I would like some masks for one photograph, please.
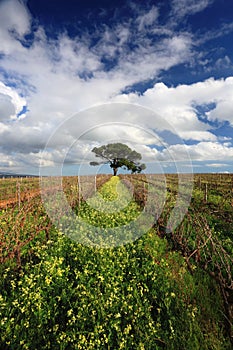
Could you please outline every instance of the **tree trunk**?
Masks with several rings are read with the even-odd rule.
[[[118,168],[113,168],[113,175],[116,176],[117,174]]]

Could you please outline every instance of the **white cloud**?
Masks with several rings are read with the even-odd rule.
[[[208,167],[212,167],[214,168],[225,167],[229,165],[225,163],[224,163],[210,163],[205,165]]]
[[[185,16],[194,14],[202,11],[207,7],[212,4],[214,0],[172,0],[172,9],[173,15],[175,15],[177,17],[185,17]]]
[[[215,120],[224,121],[228,121],[233,127],[233,77],[228,77],[225,81],[223,80],[219,81],[219,83],[215,92],[215,96],[216,106],[214,109],[207,113],[207,115],[208,119],[213,121]]]
[[[215,28],[209,31],[203,32],[201,34],[199,38],[196,42],[196,44],[202,44],[208,41],[222,37],[231,33],[233,29],[233,22],[227,22],[220,25],[217,29]]]
[[[24,51],[24,50],[18,39],[23,39],[24,35],[28,33],[30,30],[31,21],[31,17],[26,7],[22,2],[15,0],[4,0],[0,2],[0,41],[1,43],[0,52],[3,52],[7,54],[11,54],[17,51]]]
[[[1,158],[0,165],[0,169],[4,170],[4,168],[8,168],[9,167],[14,166],[16,165],[16,161],[10,156],[4,153],[0,152],[0,160]]]
[[[188,147],[193,158],[201,158],[199,146],[204,148],[203,159],[209,159],[211,145],[219,145],[219,151],[223,156],[228,149],[231,155],[231,144],[218,144],[221,140],[214,135],[208,121],[227,121],[233,125],[233,78],[216,80],[212,78],[195,84],[170,87],[161,82],[148,89],[141,96],[136,93],[124,94],[120,92],[135,84],[157,78],[161,72],[183,63],[189,63],[195,54],[193,45],[195,41],[191,33],[175,30],[169,25],[159,25],[159,10],[154,6],[147,10],[140,10],[135,17],[126,22],[113,23],[111,27],[106,25],[96,28],[95,41],[88,33],[70,38],[66,31],[52,39],[47,36],[44,28],[40,24],[31,32],[32,17],[23,1],[7,0],[0,3],[0,47],[1,57],[0,61],[2,69],[0,87],[0,150],[6,155],[2,159],[2,164],[20,165],[39,164],[39,159],[46,142],[58,126],[77,112],[82,114],[76,119],[72,119],[73,124],[68,125],[53,138],[54,154],[47,154],[44,164],[51,165],[62,160],[69,145],[94,125],[109,122],[134,123],[135,128],[118,126],[106,126],[85,135],[87,144],[81,142],[74,144],[66,161],[70,162],[85,158],[93,146],[93,142],[99,142],[109,138],[116,139],[123,138],[143,152],[146,160],[163,159],[167,151],[161,153],[155,148],[151,149],[148,145],[157,145],[160,141],[171,151],[182,155],[182,147],[178,145],[170,145],[161,136],[153,137],[138,127],[152,130],[170,130],[184,140],[193,140],[200,143]],[[172,5],[173,19],[180,23],[180,18],[201,11],[212,3],[207,0],[173,0]],[[127,108],[113,109],[103,109],[102,114],[94,115],[89,111],[83,114],[79,112],[93,106],[98,106],[107,102],[120,102],[139,105],[138,109],[130,112]],[[203,122],[198,119],[197,105],[205,105],[213,102],[216,106],[205,114],[207,121]],[[22,115],[20,120],[16,118],[25,105],[28,109],[26,116]],[[30,45],[23,45],[27,33],[32,34]],[[228,63],[227,55],[224,61],[218,61],[217,64]],[[147,35],[157,35],[156,42]],[[148,112],[144,108],[140,110],[140,106],[148,107]],[[14,88],[6,85],[11,83]]]
[[[24,98],[20,97],[16,91],[11,88],[6,86],[5,84],[0,81],[0,121],[4,121],[11,119],[16,119],[18,114],[22,111],[23,107],[26,106],[26,101]]]
[[[160,39],[157,45],[152,45],[152,39],[148,41],[146,22],[152,26],[156,18],[157,9],[153,6],[152,9],[136,17],[141,29],[140,33],[136,30],[133,22],[114,25],[112,28],[105,26],[104,31],[100,30],[96,33],[96,43],[91,46],[90,39],[88,35],[73,38],[69,38],[67,33],[62,33],[57,40],[48,39],[42,27],[38,27],[34,34],[34,41],[29,48],[24,47],[14,38],[9,39],[6,35],[6,29],[4,34],[6,41],[10,41],[16,45],[11,53],[15,55],[2,57],[1,64],[4,69],[15,73],[38,91],[51,90],[45,87],[45,81],[51,85],[55,83],[58,89],[59,80],[62,76],[69,84],[72,91],[72,86],[81,88],[84,95],[83,86],[83,81],[88,80],[88,84],[84,84],[91,92],[89,96],[89,106],[92,102],[90,96],[97,95],[102,92],[95,100],[102,99],[118,92],[127,86],[154,77],[161,71],[188,60],[191,54],[192,42],[188,35],[174,33],[169,37]],[[109,70],[105,70],[102,61],[105,57],[116,59],[116,64]],[[25,17],[27,13],[25,9],[25,13],[18,13],[20,23],[23,21],[27,22],[26,30],[30,24],[29,18]],[[128,46],[129,42],[135,42],[135,50],[130,50]],[[98,91],[92,92],[90,87],[98,85]],[[9,52],[3,48],[1,53],[5,54]],[[55,93],[62,93],[62,84],[60,90]]]
[[[119,140],[124,140],[127,142],[149,145],[152,144],[160,144],[159,139],[160,140],[159,136],[155,134],[152,137],[152,133],[149,134],[147,131],[140,128],[127,123],[124,123],[122,117],[119,118],[123,121],[118,124],[114,123],[100,125],[86,133],[80,138],[83,140],[94,140],[100,143],[112,142],[116,142]]]
[[[0,93],[0,120],[4,120],[3,121],[9,118],[9,116],[15,115],[15,108],[11,101],[11,98],[8,96]]]
[[[192,139],[198,141],[215,141],[216,137],[211,131],[212,128],[208,123],[200,121],[198,118],[197,106],[205,106],[214,102],[214,106],[211,111],[203,112],[202,116],[209,120],[226,121],[233,124],[233,76],[226,79],[222,79],[216,80],[212,78],[205,81],[196,83],[189,85],[179,85],[176,87],[168,87],[163,83],[156,83],[153,88],[146,90],[142,96],[135,93],[116,97],[118,102],[122,101],[130,103],[135,103],[150,108],[168,122],[176,130],[180,137],[186,140]]]
[[[138,23],[138,27],[139,31],[143,30],[147,27],[149,27],[153,25],[157,21],[159,13],[157,8],[154,6],[152,6],[152,7],[148,12],[137,17],[136,22]]]
[[[201,142],[195,145],[185,145],[185,146],[177,144],[178,145],[173,145],[166,149],[162,153],[162,160],[166,160],[170,157],[179,161],[184,160],[185,154],[184,149],[188,152],[192,160],[200,161],[213,160],[217,161],[218,160],[222,161],[224,158],[224,161],[233,160],[233,147],[215,142]]]
[[[232,63],[231,60],[228,55],[225,55],[224,57],[217,59],[217,61],[215,63],[215,67],[220,70],[225,69],[232,67]]]

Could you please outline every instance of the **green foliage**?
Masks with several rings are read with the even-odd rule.
[[[99,163],[94,161],[89,164],[95,166],[104,163],[108,163],[113,170],[115,175],[117,174],[117,170],[122,167],[128,170],[131,170],[132,173],[139,173],[146,168],[145,164],[140,164],[139,162],[142,158],[141,154],[130,148],[126,145],[121,143],[112,143],[114,144],[109,144],[98,147],[93,147],[92,152],[98,157],[103,159],[103,161]]]
[[[224,332],[224,311],[219,286],[193,262],[191,271],[179,252],[171,251],[166,238],[160,239],[155,227],[135,242],[122,246],[109,249],[90,247],[74,242],[61,232],[51,228],[49,241],[44,241],[43,231],[30,242],[30,253],[19,270],[7,262],[2,265],[0,280],[0,349],[8,350],[29,349],[60,349],[107,350],[124,349],[157,350],[161,349],[174,350],[230,350],[231,346]],[[139,207],[131,198],[131,194],[121,184],[118,177],[114,177],[103,186],[98,193],[86,203],[81,204],[78,213],[83,217],[88,216],[92,224],[110,227],[114,226],[113,218],[123,225],[136,217],[140,211]],[[98,206],[101,196],[109,210],[104,216]],[[33,214],[25,218],[25,228],[33,229]],[[3,212],[0,220],[7,222]],[[111,213],[113,208],[118,209],[116,214]],[[40,221],[44,217],[41,210]]]
[[[112,177],[93,197],[82,203],[77,212],[78,216],[84,219],[92,225],[100,227],[114,227],[121,226],[125,225],[135,219],[140,213],[140,209],[136,202],[132,198],[131,194],[127,189],[120,181],[118,177]]]
[[[200,273],[197,278],[191,276],[186,267],[184,261],[178,253],[166,253],[166,243],[151,232],[133,244],[109,250],[90,248],[74,243],[62,234],[54,232],[50,245],[42,247],[38,244],[35,251],[38,259],[37,263],[27,263],[18,276],[8,269],[3,272],[1,282],[5,281],[5,286],[1,290],[1,338],[0,347],[6,349],[89,349],[204,349],[224,349],[219,341],[224,341],[215,313],[219,318],[219,294],[212,294],[207,282]],[[200,287],[206,298],[200,293]],[[197,288],[196,281],[200,281]],[[210,328],[214,325],[215,329]],[[213,342],[216,346],[212,347]]]

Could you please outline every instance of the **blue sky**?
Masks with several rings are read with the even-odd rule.
[[[96,171],[88,167],[89,161],[93,160],[92,147],[111,142],[123,142],[140,152],[151,171],[233,172],[233,2],[228,0],[109,1],[105,0],[93,1],[2,0],[0,4],[0,171],[38,174],[40,168],[45,173],[57,169],[66,174],[74,174],[81,168],[83,172]]]

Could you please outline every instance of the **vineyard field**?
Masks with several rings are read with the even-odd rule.
[[[0,179],[0,350],[34,349],[72,349],[91,349],[182,350],[231,350],[233,342],[233,174],[145,174],[112,176],[100,174],[96,176]],[[68,211],[73,220],[67,219]]]

